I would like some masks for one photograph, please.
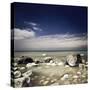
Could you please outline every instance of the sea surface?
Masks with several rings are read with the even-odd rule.
[[[27,56],[35,58],[36,57],[42,57],[42,54],[46,54],[47,56],[56,57],[64,57],[70,54],[85,54],[83,55],[87,56],[87,51],[48,51],[46,52],[42,51],[30,52],[26,51],[28,52],[16,52],[14,53],[14,57]]]

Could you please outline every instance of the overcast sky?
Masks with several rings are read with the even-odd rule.
[[[53,5],[55,6],[49,5],[31,4],[19,3],[15,3],[14,6],[14,12],[15,24],[13,28],[12,26],[12,33],[14,30],[14,46],[16,51],[31,50],[85,50],[87,47],[87,9],[86,7],[82,7],[66,6],[59,6]]]

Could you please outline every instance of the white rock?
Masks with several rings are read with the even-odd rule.
[[[44,81],[43,85],[49,84],[48,83],[49,81]]]
[[[44,60],[52,59],[52,57],[45,57]]]
[[[21,67],[18,69],[22,70],[25,70],[25,67]]]
[[[56,66],[56,64],[54,63],[52,63],[51,66]]]
[[[57,65],[61,65],[60,66],[65,64],[63,62],[59,62],[58,64],[57,62]]]
[[[32,75],[32,71],[30,70],[22,74],[22,76],[27,77],[31,76]]]
[[[24,77],[20,77],[22,78],[14,79],[15,87],[18,88],[22,87],[23,81],[26,79]]]
[[[15,77],[18,78],[21,76],[21,72],[19,71],[15,71],[14,74]]]
[[[81,75],[81,72],[77,72],[78,75]]]
[[[84,54],[80,54],[80,56],[84,56]]]
[[[70,75],[66,74],[61,78],[61,80],[65,80],[69,78],[69,76]]]
[[[80,77],[76,75],[73,76],[74,79],[78,79]]]
[[[69,66],[70,65],[65,65],[65,68],[68,68]]]
[[[67,58],[67,63],[71,66],[75,66],[76,65],[77,57],[72,55],[68,55]]]
[[[43,53],[42,56],[46,56],[48,54]]]
[[[37,65],[34,63],[28,63],[26,66],[27,69],[32,68],[30,67]]]

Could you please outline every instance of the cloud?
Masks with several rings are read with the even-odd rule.
[[[42,31],[42,29],[38,27],[33,27],[33,30],[40,31]]]
[[[34,22],[26,22],[26,21],[23,23],[33,26],[37,26],[38,24]]]
[[[54,35],[48,35],[36,37],[29,39],[19,40],[15,40],[15,50],[73,50],[76,49],[74,50],[78,49],[82,49],[86,48],[87,44],[87,39],[86,35],[82,35],[68,34],[58,34]]]
[[[27,29],[23,29],[15,28],[14,31],[14,39],[16,40],[17,39],[18,40],[30,38],[35,37],[35,32],[31,30],[28,31]]]

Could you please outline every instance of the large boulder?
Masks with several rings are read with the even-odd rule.
[[[66,59],[66,64],[68,64],[70,66],[78,66],[81,62],[82,64],[82,59],[80,55],[81,54],[76,54],[78,55],[68,55]]]
[[[18,61],[18,64],[24,64],[33,63],[34,62],[32,58],[30,57],[22,57],[24,58],[20,58],[22,59]]]

